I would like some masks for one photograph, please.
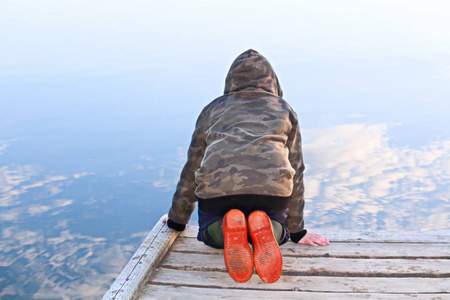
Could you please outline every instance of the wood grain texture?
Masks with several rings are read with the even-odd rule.
[[[366,242],[371,243],[375,242],[386,243],[439,243],[450,244],[450,231],[431,231],[427,232],[411,231],[391,231],[379,230],[375,231],[355,230],[341,230],[337,231],[331,230],[321,230],[312,228],[311,231],[322,235],[333,242],[359,243]],[[188,237],[196,237],[198,232],[198,226],[190,226],[179,236]]]
[[[255,272],[250,280],[244,284],[233,281],[226,271],[223,254],[223,250],[209,247],[196,240],[198,226],[190,226],[180,234],[169,229],[160,220],[102,299],[184,299],[339,299],[450,299],[450,232],[366,231],[342,230],[343,231],[311,230],[327,237],[332,243],[326,247],[314,247],[296,244],[289,242],[281,246],[283,257],[283,272],[281,278],[274,284],[265,284]]]
[[[421,258],[433,258],[450,259],[450,246],[445,246],[441,244],[405,243],[381,243],[377,242],[371,243],[352,243],[332,242],[328,247],[313,247],[306,245],[295,244],[290,241],[280,247],[283,257],[291,256],[314,257],[370,258],[408,258],[412,259]],[[205,254],[210,254],[223,255],[223,250],[211,248],[194,238],[179,237],[172,247],[171,252],[179,252]]]
[[[136,299],[141,292],[149,278],[152,274],[154,270],[163,258],[175,239],[180,233],[167,227],[162,221],[165,216],[163,216],[157,223],[144,241],[129,261],[117,278],[103,297],[102,300],[113,299]]]
[[[324,258],[320,259],[308,257],[283,257],[283,275],[316,276],[344,276],[397,277],[450,277],[450,260],[442,259],[367,259],[341,258]],[[226,272],[223,255],[208,255],[189,253],[182,253],[170,252],[160,264],[161,267],[182,270],[213,271],[219,271]]]
[[[412,294],[372,293],[332,293],[312,292],[290,291],[249,290],[237,289],[207,288],[209,289],[191,287],[175,286],[148,285],[144,290],[138,300],[163,299],[167,300],[178,299],[188,300],[218,299],[297,299],[324,300],[329,299],[336,300],[359,299],[407,299],[428,300],[449,299],[448,295],[432,293],[430,294]]]
[[[261,281],[255,272],[249,281],[244,284],[235,282],[226,272],[212,271],[184,271],[160,268],[155,274],[149,282],[149,284],[199,287],[210,288],[220,287],[223,288],[232,288],[250,290],[275,290],[317,292],[362,293],[383,293],[387,291],[391,293],[450,293],[450,278],[424,278],[412,277],[404,278],[362,277],[341,277],[319,276],[294,276],[284,275],[276,282],[272,284],[266,284]]]

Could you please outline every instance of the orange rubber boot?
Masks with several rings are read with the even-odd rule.
[[[281,277],[283,260],[278,243],[275,238],[272,227],[271,220],[265,212],[261,211],[255,211],[250,214],[248,221],[249,231],[253,243],[254,257],[254,262],[257,273],[264,282],[269,283],[275,282]]]
[[[253,264],[253,254],[249,245],[247,235],[248,235],[246,218],[243,212],[236,209],[232,209],[224,216],[223,223],[224,247],[224,255],[226,267],[230,276],[236,281],[242,283],[248,281],[252,276],[254,267]]]

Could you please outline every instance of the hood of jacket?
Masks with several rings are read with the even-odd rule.
[[[247,89],[260,89],[278,96],[282,97],[283,93],[276,75],[271,65],[267,59],[255,50],[251,49],[244,52],[237,57],[232,64],[226,78],[224,94],[240,91]]]

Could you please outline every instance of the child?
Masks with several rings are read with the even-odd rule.
[[[225,261],[230,277],[239,282],[245,282],[251,277],[254,265],[260,278],[266,282],[275,282],[281,276],[282,258],[278,245],[286,242],[289,238],[296,243],[325,246],[329,244],[328,240],[304,229],[303,213],[304,203],[304,193],[303,178],[304,165],[302,155],[300,130],[296,114],[286,101],[281,98],[283,94],[277,77],[269,62],[258,52],[250,49],[237,57],[230,69],[226,79],[224,95],[216,99],[204,108],[197,121],[188,152],[188,159],[183,169],[174,195],[167,222],[169,227],[180,231],[184,230],[198,200],[199,226],[198,239],[207,245],[217,248],[224,248]],[[253,245],[253,254],[248,242],[248,231]]]

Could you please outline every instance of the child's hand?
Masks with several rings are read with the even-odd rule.
[[[305,245],[310,245],[315,247],[320,246],[326,246],[330,244],[330,243],[327,239],[320,235],[312,232],[308,231],[304,237],[297,243]]]

